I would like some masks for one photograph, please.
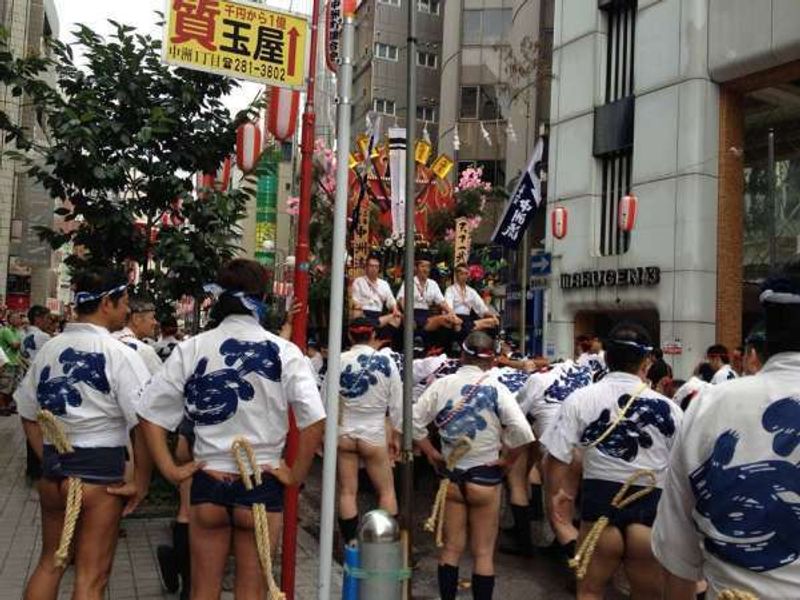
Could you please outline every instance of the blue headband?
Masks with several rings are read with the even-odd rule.
[[[129,284],[125,283],[108,290],[99,292],[89,292],[83,291],[75,293],[74,302],[76,306],[96,301],[102,299],[103,297],[110,296],[120,293],[126,290]]]
[[[222,295],[228,295],[239,300],[242,304],[252,315],[259,322],[263,320],[267,313],[267,306],[260,300],[241,291],[235,292],[228,290],[217,284],[207,284],[203,286],[205,292],[213,295],[215,299]]]

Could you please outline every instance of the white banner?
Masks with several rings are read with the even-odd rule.
[[[405,128],[388,128],[389,144],[389,164],[391,180],[391,203],[392,231],[393,235],[403,235],[405,226],[406,178],[406,158],[407,144]]]

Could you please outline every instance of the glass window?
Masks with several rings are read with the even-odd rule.
[[[499,43],[505,40],[510,27],[512,14],[510,9],[487,9],[483,11],[481,43],[486,44],[494,44]]]
[[[380,113],[394,116],[396,113],[396,106],[395,101],[379,98],[373,98],[373,111]]]
[[[433,107],[421,106],[417,106],[417,119],[423,121],[431,123],[436,123],[436,109]]]
[[[438,57],[435,53],[423,52],[417,52],[417,65],[420,66],[430,68],[437,68],[438,64]]]
[[[460,118],[465,119],[474,119],[478,118],[478,108],[479,86],[461,86],[460,109]]]
[[[439,0],[417,0],[417,7],[418,11],[430,14],[436,15],[440,15],[440,5]]]
[[[398,7],[402,5],[401,4],[400,0],[378,0],[379,3],[382,4],[394,6]]]
[[[462,44],[479,44],[481,40],[481,32],[482,10],[464,10],[462,14]]]
[[[396,46],[379,42],[374,43],[374,56],[381,59],[394,61],[398,61],[398,49]]]
[[[480,86],[479,118],[483,120],[492,120],[501,118],[496,95],[496,91],[494,86]]]

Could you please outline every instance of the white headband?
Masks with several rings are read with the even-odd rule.
[[[800,295],[788,292],[776,292],[770,289],[766,289],[759,297],[761,303],[790,304],[800,304]]]

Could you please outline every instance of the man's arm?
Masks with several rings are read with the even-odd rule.
[[[123,511],[123,517],[133,513],[148,494],[152,471],[152,460],[143,436],[140,431],[140,425],[137,425],[131,432],[133,444],[133,479],[121,485],[107,487],[107,493],[128,498]]]
[[[305,480],[312,464],[317,450],[321,443],[325,424],[325,420],[323,419],[299,431],[299,450],[295,461],[289,470],[282,467],[277,469],[270,469],[270,472],[285,485],[289,486],[302,484]]]
[[[44,441],[42,432],[38,422],[23,418],[21,418],[22,424],[25,435],[34,452],[40,461],[43,460],[43,445]]]
[[[157,467],[164,477],[176,485],[192,476],[198,470],[204,466],[196,461],[177,466],[169,450],[167,443],[167,430],[145,419],[141,419],[136,432],[142,434],[135,437],[145,443],[150,456]],[[136,452],[136,446],[133,451]]]

